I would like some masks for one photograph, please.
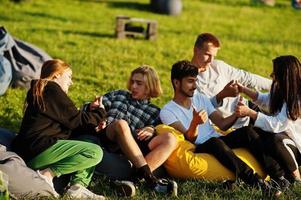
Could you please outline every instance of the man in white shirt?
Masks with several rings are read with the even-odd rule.
[[[197,87],[198,91],[205,94],[210,99],[212,104],[222,113],[224,117],[230,116],[235,110],[235,108],[239,100],[238,96],[239,92],[237,86],[234,84],[236,80],[243,85],[249,87],[254,88],[257,90],[269,90],[271,86],[272,81],[266,78],[233,67],[220,60],[216,60],[215,58],[220,47],[220,42],[217,37],[210,33],[201,33],[195,41],[193,58],[191,62],[198,67],[199,71],[197,78]],[[244,117],[237,120],[233,126],[234,129],[249,125],[249,117]],[[250,106],[248,101],[244,99],[244,103]]]
[[[197,145],[195,152],[198,153],[208,153],[213,155],[226,167],[235,173],[236,177],[241,179],[249,185],[262,188],[265,193],[270,186],[261,179],[252,169],[233,153],[232,148],[245,147],[249,149],[258,159],[262,160],[266,159],[261,141],[258,138],[258,134],[250,127],[244,127],[236,130],[225,136],[220,135],[212,126],[209,122],[208,118],[217,126],[222,130],[226,130],[233,125],[237,118],[234,114],[224,118],[213,106],[210,101],[205,95],[195,91],[196,87],[196,82],[198,71],[197,67],[188,61],[181,61],[176,63],[172,66],[171,77],[172,83],[174,90],[174,98],[164,106],[160,112],[160,118],[163,123],[173,127],[184,134],[186,139]],[[279,169],[277,163],[263,162],[264,164],[268,163],[270,165],[263,166],[270,171],[274,169],[275,174]],[[281,170],[279,175],[280,177],[283,173]]]

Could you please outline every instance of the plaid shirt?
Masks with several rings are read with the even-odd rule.
[[[149,100],[138,100],[132,99],[131,95],[128,91],[122,90],[117,90],[108,93],[104,95],[102,101],[106,111],[107,111],[107,120],[108,124],[112,123],[115,119],[122,119],[128,122],[129,126],[134,137],[136,138],[136,130],[149,126],[156,125],[160,123],[159,115],[160,109],[156,105],[151,104]]]

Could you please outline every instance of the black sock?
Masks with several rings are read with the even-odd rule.
[[[247,184],[253,187],[255,186],[256,187],[259,183],[261,179],[261,178],[256,172],[254,175],[252,171],[248,171],[247,173],[243,173],[238,176]]]
[[[153,174],[150,169],[148,165],[147,164],[137,169],[137,176],[145,179],[145,181],[149,184],[155,184],[157,181],[157,179]]]

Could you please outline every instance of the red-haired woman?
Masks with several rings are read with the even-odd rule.
[[[104,199],[103,196],[94,194],[86,188],[89,184],[94,171],[94,166],[100,162],[102,158],[102,151],[99,146],[91,143],[81,141],[69,140],[73,132],[94,132],[99,123],[104,121],[106,113],[104,109],[100,107],[88,112],[79,111],[71,100],[67,95],[69,87],[72,83],[72,71],[69,65],[61,60],[56,59],[45,62],[42,67],[40,79],[32,81],[30,90],[28,91],[25,104],[25,112],[19,133],[13,143],[13,148],[27,163],[29,167],[38,171],[39,175],[47,181],[53,187],[52,177],[73,173],[67,194],[72,198],[79,198]]]

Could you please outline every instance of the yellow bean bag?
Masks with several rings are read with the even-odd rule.
[[[195,145],[184,139],[184,135],[172,127],[165,125],[159,125],[155,128],[158,134],[169,132],[176,136],[178,141],[178,145],[177,149],[173,152],[164,164],[164,165],[168,172],[172,177],[183,178],[192,178],[210,180],[216,181],[229,180],[234,180],[235,178],[234,174],[229,170],[222,165],[215,157],[209,154],[205,153],[194,153]],[[254,157],[250,154],[248,150],[241,148],[237,148],[239,149],[234,149],[235,154],[252,168],[256,172],[262,177],[266,177],[266,175]]]

